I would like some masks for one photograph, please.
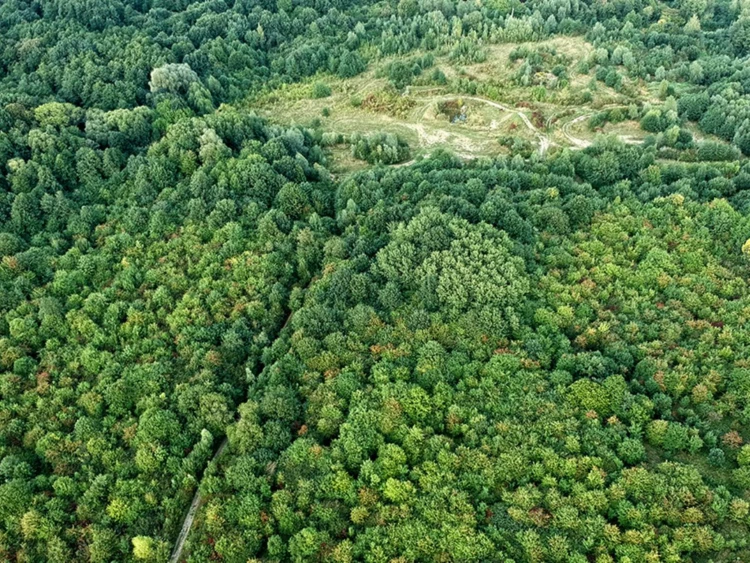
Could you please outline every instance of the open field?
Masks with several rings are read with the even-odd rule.
[[[323,131],[342,135],[344,139],[356,132],[384,132],[397,134],[409,143],[414,157],[428,154],[438,148],[448,148],[462,158],[469,159],[506,153],[508,140],[525,143],[543,153],[558,148],[580,149],[590,145],[595,135],[587,126],[587,118],[602,107],[623,106],[634,100],[599,84],[588,102],[582,105],[579,98],[592,77],[576,73],[576,66],[590,55],[592,46],[579,38],[559,38],[536,45],[549,49],[567,63],[568,83],[564,88],[546,90],[543,100],[534,100],[533,87],[516,85],[513,77],[520,62],[512,62],[510,54],[517,45],[498,45],[489,47],[486,62],[461,66],[445,56],[436,58],[434,67],[426,70],[423,75],[438,69],[446,76],[447,84],[424,84],[421,76],[402,92],[396,92],[381,74],[393,59],[382,59],[362,75],[348,80],[319,76],[305,83],[283,88],[246,101],[262,116],[276,123],[320,126]],[[335,171],[352,171],[364,166],[348,154],[348,143],[330,148]],[[645,135],[635,122],[625,122],[604,131],[631,143],[641,142]],[[496,86],[493,97],[465,94],[458,90],[462,79]],[[331,96],[316,99],[312,97],[312,85],[317,81],[326,83],[332,90]],[[462,110],[463,120],[453,122],[442,109],[447,104]]]

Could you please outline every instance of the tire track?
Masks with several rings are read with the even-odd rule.
[[[483,98],[470,96],[458,96],[464,100],[469,100],[486,104],[502,111],[517,115],[522,120],[524,124],[539,140],[539,150],[542,155],[552,146],[557,144],[550,140],[548,136],[543,133],[535,126],[524,112],[510,107],[500,103]],[[455,96],[450,96],[445,98],[457,97]]]

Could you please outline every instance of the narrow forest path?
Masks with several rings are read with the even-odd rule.
[[[184,517],[182,526],[168,563],[178,563],[182,555],[185,543],[188,537],[202,500],[200,492],[200,481],[190,505]],[[211,464],[217,462],[225,450],[228,445],[228,438],[225,436],[210,461],[207,463],[203,475]],[[294,311],[290,311],[285,320],[276,337],[278,339],[293,317]],[[311,283],[318,278],[313,278],[310,282]],[[261,372],[265,367],[263,365]],[[248,395],[246,392],[246,399]]]
[[[593,113],[588,113],[579,116],[565,123],[561,128],[561,130],[566,139],[573,145],[572,149],[584,149],[589,147],[593,144],[592,141],[575,137],[570,131],[570,127],[587,119],[594,115]],[[634,145],[642,144],[644,140],[633,135],[619,134],[616,136],[622,143]]]
[[[497,109],[518,115],[525,125],[532,133],[536,135],[539,140],[539,150],[542,155],[545,154],[549,147],[556,144],[552,141],[534,125],[525,113],[521,111],[487,99],[476,97],[463,97],[466,99],[487,104]]]
[[[201,499],[200,488],[200,483],[185,516],[181,530],[168,563],[177,563],[180,559],[186,541],[199,507]],[[229,440],[225,437],[222,441],[214,455],[208,463],[206,468],[218,460],[225,450]]]
[[[473,96],[459,96],[463,100],[468,100],[486,104],[508,114],[498,121],[493,119],[490,129],[496,129],[499,124],[516,114],[521,119],[530,132],[538,138],[540,154],[544,154],[552,145],[558,146],[535,126],[524,112],[487,99]],[[449,132],[443,129],[428,131],[423,123],[403,123],[402,125],[412,130],[417,134],[422,146],[427,147],[446,144],[450,139],[462,141],[466,137],[454,132]],[[416,113],[412,111],[412,118],[420,119],[429,106],[437,101],[442,101],[454,99],[456,95],[445,95],[435,98],[431,98],[428,103],[417,108]],[[454,152],[460,157],[470,160],[474,157],[467,152],[456,152],[454,147]],[[393,167],[401,167],[408,166],[414,163],[414,158],[405,162],[393,165]],[[464,145],[468,146],[469,142]],[[425,157],[429,156],[428,152]]]

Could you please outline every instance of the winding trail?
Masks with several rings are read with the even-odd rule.
[[[498,122],[493,120],[491,129],[493,129],[513,115],[517,115],[523,122],[527,129],[538,138],[540,154],[544,155],[551,146],[561,146],[535,126],[524,112],[501,103],[479,97],[456,95],[451,94],[433,98],[430,103],[458,98],[486,104],[507,113],[505,117]],[[585,113],[567,122],[561,127],[561,131],[574,150],[581,150],[590,147],[593,143],[588,140],[575,137],[570,131],[570,127],[591,117],[594,113]],[[642,144],[643,140],[631,135],[617,135],[618,140],[626,144]],[[607,107],[621,107],[615,104]],[[551,117],[548,121],[549,125]]]
[[[579,116],[570,121],[569,121],[562,126],[561,131],[568,141],[573,145],[572,149],[584,149],[590,147],[593,143],[590,141],[573,136],[570,132],[570,127],[591,117],[594,113],[588,113]],[[617,137],[620,141],[626,144],[637,145],[643,143],[643,139],[638,138],[632,135],[619,134]]]
[[[492,121],[489,128],[493,130],[516,114],[523,122],[525,126],[539,140],[539,150],[543,154],[552,146],[560,146],[536,127],[525,113],[517,108],[513,108],[498,102],[475,96],[469,96],[452,93],[426,98],[414,98],[422,102],[410,111],[409,118],[415,121],[422,121],[426,111],[433,103],[458,99],[471,101],[486,104],[507,114],[500,119]],[[462,139],[466,138],[458,133],[441,130],[430,134],[422,123],[401,123],[401,125],[417,132],[420,139],[427,146],[446,141],[451,137]]]
[[[588,118],[593,114],[584,114],[564,124],[561,129],[563,134],[569,142],[570,142],[578,149],[584,149],[591,146],[591,142],[586,140],[575,137],[569,133],[569,127],[584,120]]]
[[[454,99],[458,97],[465,100],[486,104],[506,113],[501,119],[492,121],[490,125],[492,131],[515,114],[520,118],[528,130],[538,138],[540,154],[544,154],[552,146],[559,146],[533,124],[527,115],[522,111],[491,100],[474,96],[467,96],[450,94],[432,98],[428,102],[417,107],[411,113],[411,119],[420,120],[430,105],[436,102]],[[448,142],[452,138],[459,140],[466,141],[470,144],[470,140],[461,134],[441,129],[429,132],[423,123],[401,123],[401,125],[416,132],[422,145],[426,147]],[[393,167],[400,167],[407,166],[415,162],[415,158],[405,162],[393,165]],[[471,159],[473,155],[463,152],[454,152],[462,158]]]
[[[470,96],[459,96],[463,99],[483,103],[500,110],[512,114],[516,114],[523,121],[525,125],[539,140],[539,149],[541,154],[545,154],[550,147],[557,144],[552,141],[534,125],[525,113],[517,109],[512,108],[503,104],[483,98]]]

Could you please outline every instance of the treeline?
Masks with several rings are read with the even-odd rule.
[[[64,101],[85,107],[109,110],[147,105],[150,99],[148,83],[152,69],[167,64],[187,65],[199,80],[213,105],[245,97],[249,90],[270,88],[320,72],[330,72],[343,77],[353,76],[364,70],[364,61],[356,49],[365,29],[356,26],[367,9],[354,2],[295,3],[291,2],[197,2],[149,0],[139,1],[104,0],[95,2],[85,0],[59,1],[9,0],[0,7],[0,101],[34,106],[49,100]],[[360,34],[347,32],[356,28]]]
[[[661,4],[645,7],[640,14],[620,12],[617,17],[606,19],[599,13],[591,23],[592,27],[586,36],[598,47],[589,62],[590,68],[597,68],[596,77],[611,86],[623,87],[622,77],[630,78],[630,87],[635,80],[644,80],[666,101],[677,99],[679,117],[696,122],[702,131],[732,143],[746,155],[750,154],[750,99],[748,95],[748,73],[745,58],[750,52],[750,12],[740,3],[678,2],[675,10]],[[664,131],[674,124],[674,118],[652,119],[650,131]]]

